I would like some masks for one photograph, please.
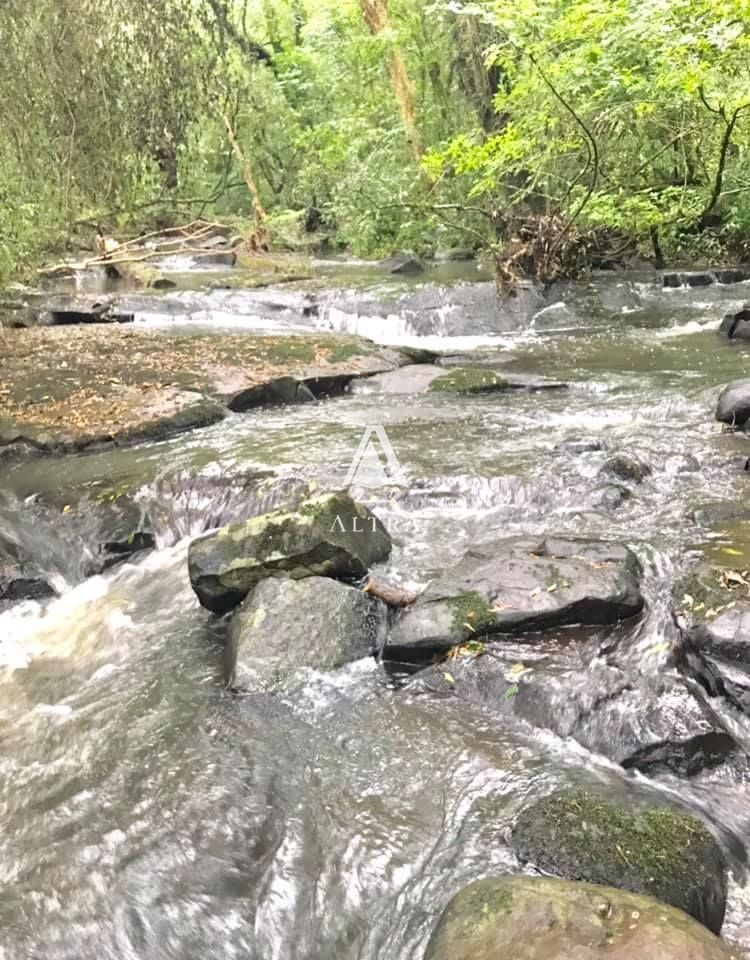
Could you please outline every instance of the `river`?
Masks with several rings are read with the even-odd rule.
[[[314,404],[258,409],[158,444],[0,466],[0,484],[12,496],[81,489],[99,479],[140,486],[143,503],[161,502],[157,549],[99,576],[81,580],[75,558],[81,548],[57,528],[28,530],[38,557],[56,572],[61,596],[43,603],[27,601],[0,612],[0,881],[0,958],[43,960],[413,960],[420,957],[435,922],[449,898],[469,880],[518,868],[506,838],[516,812],[556,784],[602,782],[614,792],[678,798],[740,847],[750,839],[749,784],[724,766],[688,779],[636,775],[577,745],[476,704],[429,696],[370,658],[328,674],[310,674],[304,686],[281,694],[233,695],[222,687],[220,629],[198,604],[187,578],[188,538],[217,523],[209,479],[270,470],[282,482],[298,477],[339,484],[366,426],[383,424],[409,484],[375,510],[393,534],[395,549],[382,574],[417,589],[480,540],[523,532],[608,538],[630,544],[644,564],[648,613],[621,640],[633,672],[662,671],[664,647],[676,639],[670,603],[673,583],[692,551],[722,536],[689,519],[697,506],[745,500],[747,440],[720,430],[712,415],[719,387],[746,372],[749,349],[718,338],[716,327],[728,303],[746,298],[745,284],[665,291],[651,280],[615,277],[566,289],[567,308],[547,309],[520,330],[491,333],[415,324],[392,307],[389,322],[336,306],[300,320],[291,301],[289,327],[331,327],[440,348],[446,355],[481,346],[483,364],[513,374],[552,376],[570,389],[468,397],[388,394],[360,382],[351,394]],[[599,472],[608,452],[572,453],[558,445],[583,438],[601,440],[609,451],[640,455],[653,471],[622,503],[611,502]],[[724,936],[750,948],[750,894],[739,866],[732,881]],[[236,293],[224,298],[216,326],[264,327]],[[136,322],[182,326],[186,335],[212,322],[210,303],[197,318],[144,312]],[[750,554],[750,527],[732,529],[733,547]],[[733,717],[737,738],[746,739],[742,718]],[[164,473],[184,479],[165,486]]]

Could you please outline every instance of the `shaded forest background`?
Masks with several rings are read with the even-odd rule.
[[[88,243],[97,231],[122,233],[203,217],[230,218],[281,247],[325,246],[375,256],[401,248],[424,254],[456,246],[496,250],[510,273],[545,269],[544,259],[598,262],[635,252],[656,258],[742,258],[750,248],[750,4],[736,0],[614,0],[423,2],[419,0],[34,0],[1,0],[0,31],[4,60],[0,78],[0,278],[6,280],[58,249]]]

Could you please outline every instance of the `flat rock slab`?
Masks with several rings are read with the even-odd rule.
[[[119,445],[147,440],[159,440],[186,430],[206,426],[221,420],[227,412],[221,403],[198,393],[173,387],[127,386],[119,383],[107,392],[106,397],[83,390],[65,416],[60,413],[54,415],[55,424],[28,422],[23,419],[0,420],[0,458],[26,453],[69,453],[100,446]]]
[[[84,325],[13,330],[0,329],[0,455],[77,450],[99,443],[122,443],[160,436],[217,421],[228,408],[242,410],[265,403],[298,402],[342,391],[352,379],[394,369],[406,359],[397,351],[354,337],[323,334],[319,336],[253,336],[238,334],[187,336],[121,326]]]
[[[463,889],[448,904],[428,944],[423,960],[743,960],[744,954],[725,943],[682,911],[664,904],[653,898],[595,884],[540,877],[506,876],[476,881]]]
[[[429,584],[417,602],[393,625],[385,652],[409,659],[445,650],[479,636],[498,634],[524,634],[573,624],[594,625],[615,623],[641,613],[644,603],[639,586],[641,571],[639,561],[629,548],[618,544],[586,540],[512,538],[482,545],[470,550],[448,575]]]
[[[372,653],[385,618],[385,605],[357,588],[325,577],[311,577],[301,580],[272,578],[259,582],[233,615],[228,646],[227,680],[231,685],[238,684],[244,689],[261,690],[287,687],[304,669],[331,670]]]
[[[391,548],[390,537],[380,521],[364,506],[355,502],[346,494],[329,494],[307,500],[291,510],[270,513],[228,526],[193,541],[189,549],[188,564],[191,583],[202,605],[213,612],[223,614],[239,605],[255,585],[268,577],[281,576],[297,579],[318,576],[347,579],[363,578],[371,565],[387,558]]]
[[[60,294],[51,296],[44,294],[33,294],[28,298],[29,324],[50,325],[61,325],[103,323],[120,323],[133,321],[133,314],[120,309],[115,296],[110,294],[84,295],[86,294],[72,295]]]
[[[374,376],[362,384],[365,391],[378,391],[385,394],[404,395],[423,394],[427,392],[471,395],[489,393],[502,393],[517,390],[537,391],[566,389],[566,384],[537,377],[505,376],[485,367],[472,367],[450,368],[429,364],[408,364],[392,371]]]

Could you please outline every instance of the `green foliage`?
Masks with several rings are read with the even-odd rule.
[[[716,238],[696,244],[693,237],[710,226],[721,226],[720,240],[727,243],[744,238],[750,216],[745,169],[750,143],[748,139],[750,48],[746,3],[734,0],[718,3],[699,0],[621,0],[605,5],[588,0],[527,2],[511,5],[499,2],[466,5],[492,24],[498,35],[489,52],[508,80],[496,99],[497,112],[505,119],[502,129],[490,139],[468,138],[465,133],[431,154],[427,161],[433,174],[461,178],[470,196],[487,199],[510,213],[541,213],[572,217],[581,229],[602,226],[646,239],[656,231],[671,250],[678,253],[699,245],[712,252]]]
[[[746,163],[750,149],[750,35],[745,0],[618,0],[606,5],[590,0],[485,0],[462,4],[454,0],[378,0],[389,17],[386,30],[371,32],[360,0],[27,0],[0,3],[0,32],[5,58],[0,90],[0,280],[64,243],[91,245],[96,228],[119,232],[206,215],[254,219],[253,202],[222,118],[229,118],[271,218],[271,233],[285,245],[307,245],[306,229],[314,228],[314,241],[377,256],[399,247],[427,253],[438,247],[488,245],[511,234],[515,217],[550,215],[584,230],[606,227],[649,243],[655,232],[669,253],[720,255],[729,245],[741,250],[750,227]],[[420,164],[406,136],[408,97],[426,154]]]

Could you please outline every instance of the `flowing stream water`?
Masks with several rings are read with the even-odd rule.
[[[375,509],[393,534],[395,549],[382,574],[415,589],[446,568],[476,541],[523,532],[599,537],[628,543],[643,560],[648,611],[620,640],[634,673],[664,670],[663,647],[676,639],[670,606],[671,587],[691,551],[721,534],[695,525],[689,512],[706,503],[737,503],[747,496],[746,439],[719,431],[712,414],[719,387],[746,372],[748,350],[719,338],[715,330],[728,302],[745,298],[745,285],[663,291],[655,285],[615,278],[566,290],[567,307],[543,310],[524,330],[481,338],[482,362],[506,372],[551,376],[570,385],[567,391],[462,397],[386,394],[363,381],[347,396],[311,404],[255,410],[158,444],[0,466],[1,486],[20,499],[34,491],[81,491],[98,480],[139,486],[144,504],[159,502],[158,548],[102,575],[81,579],[80,544],[58,527],[23,530],[22,515],[6,511],[0,523],[12,528],[57,578],[59,598],[18,604],[0,613],[0,959],[5,960],[228,960],[419,960],[435,921],[450,897],[471,879],[520,869],[508,844],[508,831],[519,809],[557,784],[601,784],[614,793],[675,799],[698,812],[738,850],[750,839],[749,786],[742,775],[720,768],[689,780],[633,774],[575,744],[479,705],[433,697],[393,678],[372,658],[327,674],[310,674],[303,686],[285,693],[235,697],[222,687],[221,625],[199,606],[187,578],[188,538],[233,516],[231,493],[217,510],[215,479],[262,471],[339,486],[366,425],[383,424],[410,482]],[[454,340],[414,327],[393,306],[388,324],[338,307],[301,320],[292,301],[277,329],[318,326],[436,345],[447,354],[465,348],[472,330]],[[608,449],[641,455],[654,472],[617,506],[598,473],[608,452],[570,453],[560,443],[581,438],[602,440]],[[750,891],[737,861],[723,935],[750,947]],[[258,328],[250,306],[237,291],[223,298],[219,323]],[[197,318],[145,312],[137,321],[194,330],[211,323],[211,302]],[[165,475],[199,478],[171,486],[158,479]],[[733,718],[739,739],[749,742],[741,718]]]

